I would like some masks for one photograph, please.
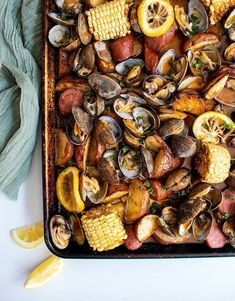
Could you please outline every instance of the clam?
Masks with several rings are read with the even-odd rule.
[[[123,142],[129,145],[134,148],[138,148],[137,149],[141,147],[141,145],[145,145],[145,143],[144,139],[136,137],[130,133],[127,129],[125,129],[123,135]]]
[[[116,147],[119,141],[121,141],[122,137],[122,130],[117,122],[112,118],[104,115],[99,118],[96,124],[95,132],[95,136],[96,134],[98,140],[106,145],[106,149],[110,149]]]
[[[81,45],[81,41],[80,41],[79,37],[75,36],[71,36],[69,40],[67,45],[62,48],[62,50],[67,52],[71,52],[78,49]]]
[[[204,211],[207,206],[207,203],[203,200],[199,198],[194,198],[196,199],[188,199],[181,204],[179,208],[178,215],[179,220],[179,224],[186,224],[193,220],[197,215],[203,211]]]
[[[141,66],[136,66],[131,69],[123,80],[126,85],[133,87],[140,85],[144,78],[144,75],[143,75]]]
[[[181,237],[184,237],[189,231],[192,225],[193,221],[193,219],[189,219],[188,221],[184,223],[180,223],[178,227],[178,232]]]
[[[173,119],[169,119],[162,123],[157,132],[160,137],[165,138],[171,135],[176,134],[180,134],[184,131],[185,127],[185,123],[183,119],[179,119],[171,118]]]
[[[161,213],[161,217],[164,221],[166,223],[169,225],[176,225],[177,223],[177,209],[171,206],[168,206],[163,208]]]
[[[221,60],[220,55],[218,51],[215,47],[211,46],[210,47],[206,47],[202,49],[193,51],[191,50],[188,51],[187,55],[189,63],[189,68],[190,66],[191,72],[195,75],[201,75],[206,71],[214,71],[220,67],[221,65]]]
[[[139,152],[134,149],[133,149],[128,146],[123,146],[119,152],[118,157],[118,163],[121,171],[126,178],[133,179],[137,177],[140,171],[141,167],[141,160]]]
[[[60,8],[60,10],[66,13],[71,14],[77,15],[78,14],[81,12],[83,5],[81,0],[55,0],[55,2],[58,8]]]
[[[88,114],[92,117],[96,117],[100,115],[101,115],[105,108],[105,103],[103,99],[100,96],[96,95],[91,97],[85,96],[84,104],[84,108]]]
[[[93,128],[93,121],[89,115],[88,113],[87,113],[81,108],[77,106],[73,106],[72,109],[73,118],[71,118],[67,121],[66,126],[66,131],[69,139],[73,144],[78,145],[83,144],[85,141],[89,136]]]
[[[171,76],[176,82],[181,83],[183,80],[187,72],[188,66],[188,61],[186,56],[183,56],[178,59],[179,60],[174,61],[172,70],[171,75]]]
[[[174,8],[175,12],[175,18],[180,28],[184,35],[188,37],[192,35],[192,27],[193,25],[185,11],[184,8],[177,5],[176,4]]]
[[[94,50],[92,44],[88,44],[88,45],[83,48],[84,49],[81,48],[79,49],[74,61],[73,69],[76,73],[77,71],[77,75],[82,77],[86,77],[91,74],[94,71],[95,67],[95,55]]]
[[[224,53],[224,55],[225,59],[229,61],[233,61],[234,63],[235,59],[235,42],[231,44],[226,48],[226,49]]]
[[[117,161],[118,156],[117,152],[112,150],[109,150],[104,153],[102,158],[99,162],[97,167],[100,174],[100,176],[102,180],[107,182],[110,184],[116,184],[119,182],[120,178],[120,172],[118,164],[118,159]]]
[[[235,41],[235,9],[233,9],[231,13],[229,15],[225,22],[224,26],[228,31],[229,36],[232,41]]]
[[[52,240],[53,244],[59,249],[64,249],[68,246],[71,236],[71,230],[68,222],[63,216],[59,215],[55,215],[51,218],[50,222],[49,227]]]
[[[130,93],[120,94],[119,96],[115,101],[113,105],[114,110],[117,115],[124,119],[132,119],[134,118],[132,114],[133,109],[141,105],[145,105],[145,101],[137,94],[133,93],[128,92]]]
[[[94,47],[94,48],[99,59],[107,63],[111,63],[112,61],[112,59],[110,51],[107,45],[104,41],[97,41],[93,43]]]
[[[170,102],[175,91],[176,90],[176,86],[174,82],[167,79],[158,75],[150,75],[144,80],[143,85],[143,92],[142,92],[146,100],[151,106],[158,107],[166,104]]]
[[[142,169],[143,167],[143,173],[147,175],[147,177],[151,177],[152,173],[154,169],[154,159],[153,152],[148,149],[144,147],[141,147],[141,153],[143,164]]]
[[[170,190],[174,192],[177,192],[186,188],[190,184],[191,180],[191,175],[190,170],[184,167],[174,170],[174,171],[167,177],[164,185],[165,189]]]
[[[232,217],[230,218],[224,222],[222,229],[224,233],[228,238],[229,239],[229,243],[234,247],[235,247],[235,221],[234,217]]]
[[[90,31],[89,32],[89,27],[87,21],[87,19],[84,13],[80,13],[78,17],[77,30],[78,33],[82,44],[86,45],[89,44],[92,38],[92,35]]]
[[[188,14],[190,19],[193,24],[192,28],[193,32],[201,33],[207,31],[209,25],[209,21],[207,12],[205,8],[202,3],[198,0],[190,0],[188,4]]]
[[[133,48],[133,57],[137,57],[137,56],[141,55],[141,54],[143,50],[143,43],[141,35],[140,37],[134,39]]]
[[[172,135],[167,139],[167,143],[170,148],[172,152],[175,157],[182,157],[187,158],[192,156],[196,154],[198,147],[197,141],[189,136],[187,137],[180,135]]]
[[[135,67],[139,66],[141,70],[144,68],[144,61],[141,59],[136,58],[132,58],[121,62],[117,64],[115,68],[116,72],[120,74],[121,75],[127,76],[130,71]]]
[[[69,41],[70,36],[70,32],[67,26],[57,25],[56,25],[50,29],[48,36],[48,38],[51,44],[55,47],[59,47],[67,45]]]
[[[71,227],[72,229],[73,236],[75,239],[78,245],[81,246],[84,244],[85,238],[84,232],[82,227],[80,219],[77,215],[78,214],[71,214],[69,218]]]
[[[154,129],[157,129],[160,123],[158,116],[148,109],[143,107],[137,107],[132,110],[133,120],[128,119],[123,120],[125,126],[129,131],[131,133],[135,136],[140,137],[145,137],[148,133]]]
[[[212,222],[213,222],[211,214],[207,212],[205,212],[200,214],[193,220],[192,227],[192,232],[195,239],[196,240],[200,242],[202,242],[206,239],[210,232],[212,226]]]
[[[97,74],[92,74],[89,76],[88,77],[88,81],[93,90],[101,97],[106,99],[110,99],[117,96],[121,93],[121,88],[117,80],[112,77],[107,75],[101,74],[95,73]]]
[[[188,197],[191,199],[200,198],[206,201],[208,201],[209,207],[208,209],[212,210],[210,211],[217,209],[222,201],[223,198],[221,190],[210,184],[204,183],[200,183],[195,186],[194,186],[192,190],[189,194]]]
[[[233,136],[229,138],[227,144],[229,147],[234,148],[235,148],[235,137]]]
[[[54,12],[49,12],[48,15],[51,20],[57,24],[65,26],[75,26],[76,24],[75,20],[69,17],[67,17],[67,14],[60,13]]]
[[[172,72],[173,66],[173,64],[175,60],[176,55],[174,49],[171,49],[164,53],[164,54],[160,59],[158,63],[158,64],[156,72],[158,75],[165,76],[170,76]]]
[[[183,80],[179,83],[178,87],[178,91],[183,91],[181,90],[188,89],[201,90],[205,85],[204,78],[200,75],[186,75]]]
[[[163,218],[159,218],[158,221],[158,225],[164,233],[172,237],[175,237],[175,234],[173,229],[172,226],[166,223]]]
[[[89,174],[85,174],[87,175],[84,175],[83,184],[83,188],[84,190],[83,195],[85,195],[93,204],[97,204],[103,201],[103,200],[106,196],[108,189],[108,183],[105,181],[98,180],[100,179],[96,177],[89,176]]]

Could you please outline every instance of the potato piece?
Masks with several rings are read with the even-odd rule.
[[[178,93],[172,105],[173,109],[179,111],[184,112],[198,116],[205,112],[206,112],[206,105],[204,100],[197,91],[189,90],[185,90],[182,92]]]
[[[173,165],[173,156],[170,151],[168,147],[163,147],[157,154],[154,163],[154,168],[152,173],[151,178],[158,179],[164,176],[169,173],[172,169]]]
[[[134,231],[134,225],[128,225],[124,227],[128,237],[124,240],[124,244],[128,250],[135,250],[139,249],[142,245],[142,244],[137,238]]]
[[[88,138],[83,145],[81,145],[77,146],[75,153],[75,159],[79,169],[80,170],[82,171],[86,169],[88,153],[90,142],[90,137],[88,137]]]
[[[127,183],[123,182],[120,181],[118,184],[109,184],[108,191],[106,196],[104,200],[102,201],[105,203],[111,202],[117,199],[119,199],[128,194],[129,190],[128,191],[129,187]]]
[[[175,35],[175,28],[173,25],[166,33],[160,36],[154,37],[149,37],[145,36],[145,41],[147,46],[155,52],[157,52],[172,41]]]
[[[130,35],[113,40],[110,44],[110,49],[112,57],[114,61],[119,62],[126,60],[132,56],[133,55],[134,45],[134,38],[133,34],[128,34]]]
[[[166,199],[171,195],[171,191],[170,190],[166,190],[163,186],[162,182],[159,180],[149,180],[149,182],[153,192],[150,197],[156,201],[162,201]]]
[[[69,74],[72,69],[68,62],[69,58],[69,53],[64,51],[61,49],[59,49],[58,60],[58,78],[61,78]]]
[[[125,214],[124,218],[126,223],[129,224],[134,223],[136,220],[145,215],[148,209],[149,198],[149,194],[147,188],[142,181],[138,179],[135,179],[130,181],[129,192],[128,198],[125,205]]]
[[[67,136],[63,130],[61,129],[55,129],[55,134],[56,150],[56,154],[55,165],[58,166],[62,166],[66,164],[72,157],[74,152],[74,148],[72,143],[69,141]]]
[[[88,83],[87,80],[75,77],[76,76],[66,76],[62,78],[56,83],[56,91],[61,92],[65,91],[67,89],[72,88],[80,90],[82,92],[86,92],[91,91],[91,88]]]
[[[137,238],[140,242],[144,242],[146,240],[153,234],[154,230],[156,230],[158,223],[158,217],[155,215],[149,214],[140,219],[135,226],[135,233]]]

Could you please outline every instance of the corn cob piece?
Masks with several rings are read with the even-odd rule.
[[[117,0],[108,2],[95,8],[92,8],[85,12],[88,17],[88,23],[90,32],[93,33],[96,40],[106,40],[113,39],[119,37],[123,37],[130,33],[129,28],[130,30],[130,24],[128,21],[128,8],[129,10],[128,4],[126,4],[125,0]]]
[[[120,215],[118,213],[118,208],[114,208],[111,204],[107,205],[102,205],[98,207],[93,208],[83,214],[81,218],[83,228],[87,239],[89,244],[94,250],[100,251],[105,251],[113,249],[121,245],[127,237]]]
[[[229,9],[235,6],[235,0],[201,0],[202,4],[209,10],[209,17],[211,25],[213,25],[220,21]]]
[[[220,183],[224,181],[229,175],[231,157],[229,151],[225,148],[221,146],[210,143],[203,143],[202,147],[196,159],[196,166],[197,170],[200,175],[203,182],[210,183]]]

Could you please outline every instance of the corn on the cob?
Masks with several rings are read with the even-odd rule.
[[[83,228],[87,239],[89,244],[93,249],[93,250],[102,251],[113,249],[121,245],[127,237],[121,218],[117,212],[118,208],[114,208],[111,204],[107,205],[104,205],[91,209],[83,214],[81,218]]]
[[[129,33],[130,24],[128,21],[128,4],[126,4],[125,0],[116,0],[104,4],[86,11],[86,15],[88,16],[89,31],[93,33],[96,40],[107,40],[125,36]]]
[[[197,170],[200,175],[203,182],[210,183],[218,183],[222,182],[229,176],[230,164],[231,157],[229,151],[225,148],[221,146],[210,143],[203,143],[202,147],[196,159],[196,166]]]
[[[234,6],[235,6],[235,0],[201,0],[202,4],[209,9],[209,17],[211,25],[217,24],[216,23],[220,20],[221,20],[228,10]]]

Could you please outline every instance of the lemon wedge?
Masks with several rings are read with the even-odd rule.
[[[17,244],[23,248],[30,249],[34,248],[41,244],[43,241],[43,232],[44,234],[43,227],[43,223],[44,222],[40,221],[31,225],[27,225],[16,229],[11,230],[11,235],[14,240]]]
[[[48,258],[35,268],[30,274],[26,280],[24,286],[27,289],[36,288],[42,285],[51,279],[63,269],[64,265],[64,261],[60,258],[57,257],[53,255]]]
[[[165,34],[169,30],[172,25],[174,21],[174,9],[172,5],[166,0],[143,0],[140,4],[137,11],[138,22],[140,27],[142,31],[146,36],[153,37],[159,36]]]
[[[195,137],[199,140],[203,142],[207,142],[216,144],[220,142],[224,142],[227,137],[234,131],[235,125],[231,119],[226,115],[220,112],[208,111],[198,116],[194,122],[193,127],[193,132]]]

